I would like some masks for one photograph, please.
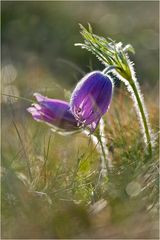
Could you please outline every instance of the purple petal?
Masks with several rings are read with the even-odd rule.
[[[35,107],[31,107],[27,108],[27,111],[30,112],[35,120],[40,121],[41,119],[41,114],[37,111]]]
[[[111,79],[99,71],[96,71],[86,75],[77,85],[72,94],[70,103],[71,105],[71,110],[73,113],[75,117],[80,123],[84,123],[86,125],[90,125],[93,130],[94,130],[103,114],[107,111],[111,101],[113,88]],[[92,126],[94,125],[95,127]]]
[[[55,99],[51,99],[43,96],[37,93],[34,94],[38,102],[38,104],[32,104],[32,107],[30,107],[27,109],[32,115],[35,120],[44,122],[49,123],[55,126],[63,129],[67,131],[79,130],[77,125],[78,125],[77,121],[72,113],[71,114],[69,103],[67,103],[67,102]]]

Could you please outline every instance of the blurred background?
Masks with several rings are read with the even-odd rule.
[[[70,175],[71,167],[75,167],[75,159],[79,159],[78,150],[85,155],[87,150],[91,155],[88,165],[81,169],[77,184],[83,183],[81,174],[85,172],[87,176],[97,167],[97,153],[92,154],[93,146],[86,150],[87,140],[82,137],[69,137],[65,138],[58,136],[52,137],[52,152],[48,155],[50,160],[43,173],[45,158],[45,152],[49,145],[50,135],[48,128],[33,121],[25,109],[31,104],[21,99],[5,96],[10,95],[29,99],[33,99],[33,93],[38,92],[53,98],[69,99],[69,93],[85,73],[103,68],[96,58],[86,51],[74,46],[74,43],[83,41],[79,31],[79,23],[85,26],[90,23],[94,32],[98,35],[111,38],[117,42],[121,41],[125,44],[132,44],[136,53],[130,57],[135,63],[136,72],[150,114],[152,126],[157,129],[158,123],[158,98],[159,54],[158,50],[159,44],[159,5],[158,1],[82,1],[54,1],[30,1],[2,1],[1,31],[2,35],[1,39],[2,59],[1,73],[2,111],[2,173],[3,177],[2,186],[3,199],[2,203],[3,227],[3,237],[52,237],[93,236],[86,233],[92,224],[89,219],[85,208],[79,208],[75,205],[71,205],[62,200],[68,195],[69,201],[74,198],[76,202],[84,201],[87,207],[92,203],[91,196],[92,191],[90,187],[69,193],[64,192],[55,196],[61,187],[65,188]],[[137,145],[132,138],[137,139],[138,129],[135,114],[131,107],[129,97],[122,95],[118,83],[114,93],[119,97],[113,103],[108,120],[107,130],[110,138],[111,153],[115,143],[115,161],[130,159],[131,148],[129,153],[124,154],[125,148],[134,146],[136,152],[135,159],[142,157],[142,151],[136,149]],[[129,227],[125,221],[124,226],[116,227],[112,225],[107,225],[111,232],[105,232],[106,224],[103,231],[92,229],[96,237],[126,237],[132,235],[133,237],[156,236],[155,226],[149,230],[148,223],[151,225],[153,219],[146,220],[146,215],[136,215],[146,223],[138,230],[132,231],[132,225],[136,225],[137,219],[132,219]],[[98,215],[96,226],[101,222],[110,222],[110,215],[114,223],[118,219],[122,220],[122,215],[129,216],[127,210],[135,207],[137,203],[130,202],[124,215],[120,211],[118,215],[116,210],[124,208],[122,195],[120,201],[115,201],[111,208],[102,215]],[[49,215],[51,207],[42,208],[46,202],[50,204],[50,198],[55,204],[56,208],[62,210],[60,215],[53,209],[53,217]],[[127,142],[118,142],[123,126],[128,135]],[[33,179],[29,181],[27,169],[29,158]],[[116,115],[121,106],[117,105],[122,102],[123,97],[123,116]],[[98,194],[95,201],[100,200],[100,207],[106,206],[102,199],[102,195]],[[40,217],[37,212],[45,216],[44,223]],[[127,130],[127,126],[133,126],[133,131]],[[115,119],[119,119],[121,125],[116,124]],[[74,230],[68,231],[76,223]],[[46,193],[38,195],[37,191]],[[56,176],[60,177],[55,184]],[[138,200],[141,204],[142,210],[144,205]],[[65,149],[69,141],[70,145]],[[133,177],[133,171],[129,172]],[[123,186],[127,181],[123,180]],[[78,232],[82,227],[82,233]],[[114,190],[113,185],[109,188]],[[15,227],[18,223],[19,229]],[[64,167],[61,171],[62,163]],[[65,179],[64,174],[68,175]],[[135,119],[135,125],[132,124]],[[130,178],[128,173],[126,177]],[[129,230],[125,231],[127,226]],[[34,225],[37,220],[38,224]],[[51,229],[54,224],[55,228]],[[143,229],[145,225],[147,229]]]
[[[137,54],[131,58],[135,61],[138,78],[141,84],[145,83],[149,89],[157,88],[158,78],[158,67],[159,63],[158,58],[158,28],[158,2],[149,2],[139,1],[138,3],[133,1],[123,2],[102,2],[100,1],[92,2],[17,2],[2,2],[2,77],[6,70],[12,73],[12,79],[3,78],[4,82],[13,80],[20,95],[26,96],[32,96],[33,92],[45,87],[51,92],[55,81],[62,86],[69,89],[75,85],[85,72],[89,72],[92,69],[102,69],[102,67],[95,57],[77,47],[74,47],[74,43],[83,42],[79,32],[79,28],[78,24],[80,23],[86,26],[88,22],[92,25],[94,32],[102,36],[110,37],[117,41],[121,41],[125,44],[132,44]],[[9,64],[9,71],[7,67]]]

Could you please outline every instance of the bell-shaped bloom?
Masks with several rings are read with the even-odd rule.
[[[109,76],[104,75],[102,72],[98,71],[94,71],[86,75],[77,85],[72,94],[70,104],[72,113],[80,125],[84,126],[88,126],[91,130],[92,133],[96,128],[102,115],[104,115],[108,109],[111,101],[113,89],[113,85],[111,80]]]
[[[48,98],[41,95],[37,93],[33,94],[36,98],[38,103],[33,103],[32,106],[27,109],[27,111],[31,113],[33,117],[36,121],[41,121],[46,123],[55,128],[61,129],[67,131],[74,131],[79,129],[79,127],[77,123],[77,121],[74,116],[71,112],[69,103],[66,102],[61,100],[53,99]]]

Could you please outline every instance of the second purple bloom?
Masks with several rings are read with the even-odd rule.
[[[64,130],[65,131],[75,131],[79,129],[79,127],[77,125],[77,121],[74,117],[70,110],[70,106],[69,103],[66,102],[61,100],[48,98],[39,94],[40,93],[35,93],[34,95],[36,98],[38,103],[31,104],[33,105],[26,110],[31,113],[33,117],[36,121],[40,121],[50,125],[51,126],[59,128]]]

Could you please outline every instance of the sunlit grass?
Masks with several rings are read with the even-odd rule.
[[[105,131],[108,143],[109,154],[114,167],[105,178],[100,176],[100,157],[96,149],[91,140],[82,133],[70,136],[60,136],[50,131],[48,127],[40,123],[34,122],[26,111],[27,104],[22,106],[24,113],[18,112],[18,104],[21,105],[21,100],[13,104],[5,105],[2,112],[2,215],[3,219],[2,230],[2,234],[3,238],[51,238],[106,237],[116,237],[120,238],[129,237],[156,237],[158,233],[158,212],[157,208],[158,200],[158,127],[157,107],[151,99],[147,103],[149,110],[151,121],[156,139],[156,144],[152,158],[148,159],[149,157],[144,149],[142,136],[139,130],[136,114],[129,97],[124,95],[123,89],[116,90],[111,107],[104,119],[106,126]]]

